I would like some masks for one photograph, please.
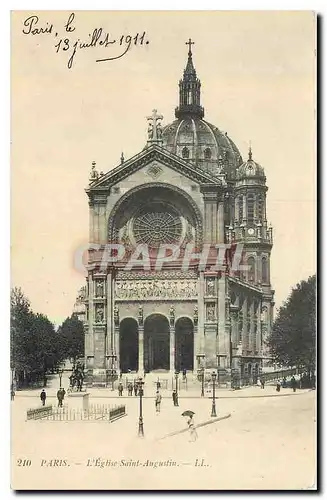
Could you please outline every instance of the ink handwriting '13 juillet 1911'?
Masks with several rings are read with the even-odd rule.
[[[68,57],[67,64],[68,69],[72,69],[74,64],[77,52],[88,49],[102,48],[103,49],[110,49],[110,53],[105,57],[106,53],[101,57],[96,57],[96,62],[100,62],[111,61],[119,59],[126,55],[133,47],[143,47],[148,46],[149,42],[145,31],[132,34],[119,34],[115,36],[101,27],[97,27],[91,30],[83,40],[76,35],[75,13],[71,13],[68,17],[67,22],[60,28],[64,31],[62,36],[52,22],[42,20],[36,15],[32,15],[26,18],[23,22],[22,34],[30,36],[43,36],[45,35],[54,37],[54,49],[57,54],[61,52],[66,53]]]

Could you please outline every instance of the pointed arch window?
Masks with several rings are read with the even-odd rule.
[[[264,218],[264,199],[263,195],[259,195],[257,201],[257,212],[258,220],[261,222]]]
[[[254,211],[255,197],[253,194],[249,194],[247,197],[247,220],[250,224],[254,222]]]
[[[250,281],[254,281],[255,279],[255,261],[254,257],[249,257],[247,263],[249,269],[248,270],[248,280]]]
[[[263,257],[262,260],[262,282],[266,284],[269,282],[268,269],[268,261],[266,257]]]
[[[190,158],[189,157],[189,149],[186,147],[185,146],[182,150],[182,157],[186,159]]]

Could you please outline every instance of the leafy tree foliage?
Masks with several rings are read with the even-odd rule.
[[[64,353],[65,358],[69,358],[75,361],[80,357],[84,356],[84,331],[83,324],[74,313],[72,316],[67,318],[58,329],[58,334],[60,335],[61,343],[61,347]]]
[[[32,312],[29,301],[25,296],[20,288],[14,288],[11,292],[11,368],[15,375],[18,385],[27,385],[32,382],[43,380],[44,386],[46,383],[46,374],[49,370],[54,371],[64,358],[61,346],[61,340],[53,325],[45,315]]]
[[[309,374],[315,369],[316,357],[316,275],[309,277],[308,281],[302,281],[296,285],[293,289],[289,297],[280,309],[277,317],[274,323],[271,334],[268,340],[268,345],[272,356],[275,363],[281,366],[287,366],[306,367]]]

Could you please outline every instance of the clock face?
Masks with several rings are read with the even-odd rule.
[[[253,228],[249,228],[248,230],[248,234],[250,235],[254,235],[254,231],[255,232]]]

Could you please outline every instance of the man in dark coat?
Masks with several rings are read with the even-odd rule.
[[[40,396],[41,402],[42,400],[42,404],[44,407],[46,399],[46,394],[45,389],[42,389]]]
[[[137,396],[138,394],[138,385],[136,380],[134,380],[134,395]]]
[[[118,389],[119,396],[122,396],[123,394],[123,386],[122,382],[119,382]]]
[[[57,391],[58,405],[60,407],[64,406],[63,405],[63,401],[65,393],[65,390],[62,388],[61,388]]]
[[[128,396],[132,396],[133,394],[133,385],[130,381],[128,384]]]
[[[174,406],[179,406],[178,401],[178,396],[176,390],[173,390],[172,397]]]
[[[291,386],[293,390],[293,392],[296,392],[297,383],[295,379],[294,374],[291,379]]]

